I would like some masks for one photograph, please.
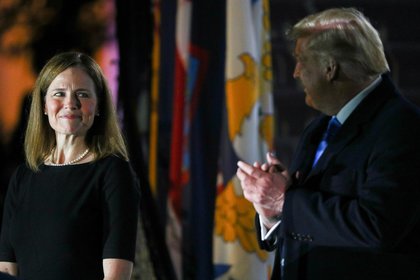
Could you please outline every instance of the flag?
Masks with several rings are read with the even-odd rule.
[[[150,100],[150,121],[149,144],[149,172],[148,176],[151,190],[155,197],[157,194],[157,172],[158,165],[157,161],[158,149],[159,125],[159,77],[161,45],[160,37],[161,29],[161,5],[160,0],[155,0],[152,2],[153,8],[153,42],[151,64],[151,77]]]
[[[160,214],[149,183],[148,166],[145,161],[147,148],[143,145],[147,144],[146,135],[142,130],[142,124],[147,122],[141,119],[145,112],[151,86],[148,79],[150,71],[149,56],[151,50],[153,23],[151,1],[125,0],[127,1],[115,1],[117,12],[117,31],[119,47],[120,68],[118,82],[119,80],[119,106],[122,111],[123,129],[125,133],[130,155],[130,162],[137,174],[140,182],[140,221],[138,229],[138,249],[136,253],[136,261],[133,272],[133,279],[138,279],[143,277],[170,280],[175,279],[172,266],[167,248],[162,240],[164,240],[163,228]],[[161,12],[167,14],[166,0],[165,3],[158,3],[153,7],[155,14]],[[155,31],[167,28],[168,23],[162,19],[162,26],[155,26]],[[166,120],[165,116],[159,115],[158,121]],[[154,72],[167,70],[154,68]],[[159,81],[159,90],[164,88]],[[156,83],[152,86],[156,90]],[[162,93],[159,97],[166,97]]]
[[[266,152],[272,150],[273,136],[273,118],[271,56],[269,8],[269,0],[226,0],[226,29],[225,100],[226,104],[223,116],[223,122],[219,168],[217,179],[217,191],[215,211],[213,248],[215,272],[215,279],[270,279],[274,255],[260,249],[257,242],[254,223],[255,211],[252,204],[244,198],[240,184],[236,176],[237,161],[241,160],[249,163],[265,161]]]
[[[182,279],[182,222],[181,209],[183,189],[189,182],[189,141],[188,141],[191,116],[189,113],[191,96],[191,91],[187,91],[187,79],[189,56],[190,34],[190,23],[192,2],[189,0],[178,0],[176,12],[175,47],[174,78],[173,117],[172,128],[170,158],[169,188],[167,209],[168,213],[166,227],[166,240],[175,270],[178,279]]]
[[[189,82],[190,88],[194,90],[193,106],[195,113],[192,120],[189,140],[190,146],[190,183],[185,190],[183,228],[183,249],[184,253],[183,270],[183,279],[197,279],[202,280],[213,279],[212,245],[213,235],[215,195],[215,188],[217,173],[217,166],[224,99],[225,26],[225,0],[213,0],[211,1],[193,1],[191,28],[191,50],[189,76],[193,82]]]
[[[221,113],[224,95],[224,46],[225,35],[224,21],[224,0],[204,1],[194,1],[178,0],[177,4],[175,40],[174,81],[173,109],[170,160],[170,187],[168,191],[166,233],[166,239],[178,279],[213,279],[212,248],[213,215],[217,166],[217,157],[220,139]]]

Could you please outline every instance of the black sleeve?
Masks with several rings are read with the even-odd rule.
[[[10,238],[10,234],[11,222],[15,213],[17,204],[17,196],[18,178],[21,177],[20,172],[20,167],[14,173],[10,179],[3,210],[3,217],[1,229],[0,242],[0,261],[11,262],[16,262],[16,258],[13,246],[11,245]]]
[[[104,180],[103,193],[103,239],[104,243],[103,248],[103,258],[112,258],[125,259],[130,261],[134,261],[139,206],[139,188],[137,178],[129,163],[115,157],[105,174]]]

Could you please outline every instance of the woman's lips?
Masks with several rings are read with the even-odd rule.
[[[61,116],[61,118],[68,119],[79,119],[80,117],[79,115],[67,114],[69,115],[65,115]]]

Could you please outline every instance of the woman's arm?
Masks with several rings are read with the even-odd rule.
[[[132,274],[133,264],[131,261],[120,259],[103,259],[104,280],[130,280],[131,274]]]
[[[11,262],[6,262],[2,261],[1,263],[0,261],[0,271],[6,273],[10,275],[17,276],[17,263]]]

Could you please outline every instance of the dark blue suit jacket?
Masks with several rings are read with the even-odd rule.
[[[8,274],[0,272],[0,280],[18,280],[17,278]]]
[[[277,249],[276,263],[273,273],[273,279],[280,279],[279,254],[285,257],[284,280],[309,279],[332,279],[336,280],[355,279],[383,280],[388,279],[420,279],[420,110],[402,97],[398,92],[387,75],[382,75],[383,80],[362,102],[348,118],[313,169],[312,164],[316,149],[328,121],[328,116],[323,116],[316,120],[305,129],[289,171],[294,181],[286,195],[281,225],[271,240],[262,242],[259,236],[261,247],[268,250]]]

